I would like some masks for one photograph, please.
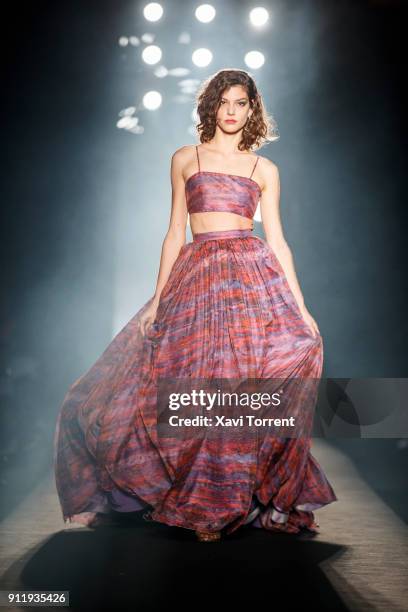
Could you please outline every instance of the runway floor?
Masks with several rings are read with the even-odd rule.
[[[198,543],[192,531],[144,521],[141,515],[123,518],[118,525],[93,529],[74,524],[66,527],[63,523],[52,472],[0,525],[0,589],[18,591],[69,590],[71,610],[101,609],[151,611],[177,606],[178,610],[202,607],[254,610],[288,609],[339,610],[402,612],[408,610],[408,547],[407,526],[364,481],[351,461],[342,453],[320,439],[313,439],[312,453],[321,464],[338,497],[338,501],[315,512],[322,532],[315,537],[273,533],[245,527],[217,543]],[[26,609],[7,606],[3,610]]]

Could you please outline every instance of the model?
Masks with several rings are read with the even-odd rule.
[[[200,541],[215,541],[244,525],[291,533],[319,531],[312,511],[338,499],[318,463],[311,453],[309,400],[315,395],[292,385],[292,381],[320,380],[323,362],[323,342],[315,320],[306,308],[295,272],[292,254],[283,234],[279,210],[280,191],[278,166],[267,158],[252,153],[270,139],[271,124],[253,78],[245,71],[230,69],[217,72],[203,83],[197,96],[199,144],[183,146],[173,154],[171,162],[172,201],[169,228],[164,239],[155,293],[112,340],[95,364],[69,387],[58,416],[54,442],[54,457],[56,484],[64,519],[92,526],[102,522],[109,512],[147,509],[146,519],[194,530]],[[291,390],[290,414],[303,424],[303,435],[276,435],[276,429],[260,426],[245,433],[244,421],[232,420],[236,427],[213,427],[207,410],[188,413],[202,417],[198,427],[170,432],[169,422],[178,424],[175,410],[163,428],[162,412],[158,409],[158,386],[161,380],[174,381],[174,391],[178,379],[279,381],[279,391]],[[253,218],[259,201],[266,241],[252,234]],[[186,243],[185,236],[188,214],[194,241]],[[226,422],[218,409],[217,424]]]

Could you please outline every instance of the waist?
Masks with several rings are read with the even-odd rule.
[[[253,229],[249,228],[243,229],[217,230],[197,233],[193,234],[193,242],[215,239],[230,238],[239,238],[248,237],[252,235]]]

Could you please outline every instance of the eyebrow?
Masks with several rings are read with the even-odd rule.
[[[238,99],[235,101],[240,101],[245,100],[245,102],[248,98],[247,97],[243,97],[243,98]],[[228,99],[224,97],[220,98],[223,100],[227,100]]]

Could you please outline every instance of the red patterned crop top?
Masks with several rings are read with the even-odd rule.
[[[251,178],[259,158],[257,158],[250,177],[209,171],[201,171],[197,145],[196,148],[197,158],[199,170],[188,178],[185,185],[187,210],[189,214],[201,212],[231,212],[252,219],[254,216],[261,193],[261,189],[257,182]]]

